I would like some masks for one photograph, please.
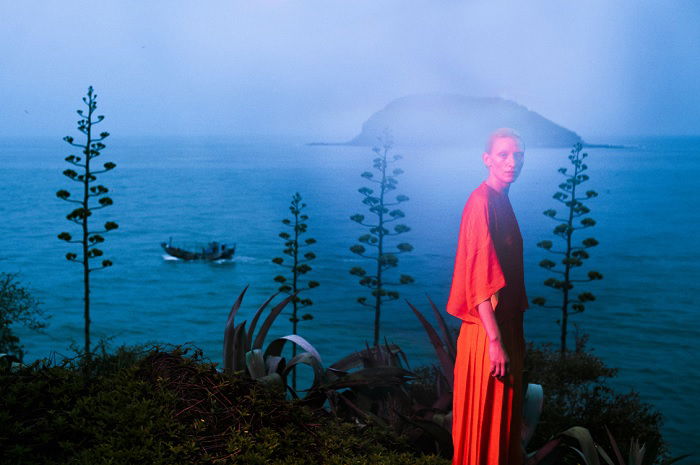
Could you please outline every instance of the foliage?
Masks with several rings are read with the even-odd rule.
[[[581,463],[576,461],[579,454],[571,449],[580,445],[570,441],[582,428],[573,425],[583,425],[589,428],[595,437],[605,437],[608,424],[625,443],[639,437],[646,442],[647,457],[657,457],[657,462],[665,458],[666,448],[660,433],[662,415],[650,405],[640,401],[638,393],[617,394],[607,384],[606,379],[616,376],[617,369],[606,367],[602,360],[586,350],[587,335],[576,339],[576,350],[562,359],[557,351],[547,344],[536,347],[531,342],[527,347],[524,381],[525,385],[536,383],[542,386],[545,396],[544,407],[529,449],[535,449],[539,461],[531,463]],[[451,401],[452,386],[448,375],[454,367],[454,334],[444,324],[437,308],[431,301],[432,306],[442,333],[442,338],[416,307],[408,303],[423,325],[436,351],[438,364],[412,370],[416,377],[409,387],[410,396],[416,406],[422,406],[424,410],[416,409],[438,425],[448,429],[452,406]]]
[[[325,368],[318,352],[309,342],[297,335],[287,335],[273,341],[263,350],[265,336],[274,320],[289,301],[288,297],[271,310],[257,336],[253,339],[253,332],[263,311],[274,296],[270,297],[254,314],[250,329],[246,332],[246,322],[235,325],[235,318],[246,290],[244,289],[231,309],[225,330],[224,347],[224,372],[231,374],[244,375],[278,391],[285,390],[305,405],[318,409],[328,405],[331,413],[347,421],[386,428],[410,439],[411,443],[422,451],[430,453],[436,452],[448,457],[451,452],[451,439],[448,431],[437,426],[433,421],[431,407],[418,404],[411,398],[408,383],[414,375],[407,369],[408,363],[403,352],[397,345],[387,343],[349,354]],[[313,382],[303,395],[287,383],[287,376],[291,369],[301,363],[309,365],[313,371]],[[299,345],[304,351],[287,362],[281,354],[286,341]]]
[[[607,426],[605,428],[615,457],[617,461],[617,465],[642,465],[649,460],[645,461],[646,447],[644,443],[640,444],[636,438],[632,438],[630,441],[629,453],[627,462],[624,461],[621,450]],[[605,461],[609,465],[615,465],[610,456],[600,445],[596,444],[596,448],[598,453]],[[665,459],[661,461],[661,465],[669,465],[690,456],[690,454],[686,454],[677,457]]]
[[[24,353],[18,337],[12,332],[11,325],[15,323],[19,323],[32,330],[40,330],[46,327],[48,317],[40,307],[38,302],[25,287],[20,284],[16,274],[1,272],[0,277],[0,353],[11,353],[20,361],[23,357]]]
[[[0,462],[17,464],[60,463],[94,464],[101,463],[151,463],[155,464],[186,463],[193,454],[194,445],[184,440],[184,427],[171,416],[166,406],[174,401],[172,394],[165,391],[156,391],[146,382],[136,376],[136,365],[103,376],[86,378],[81,371],[70,364],[54,365],[40,361],[13,374],[0,376],[3,407],[0,411]]]
[[[439,376],[436,382],[438,389],[438,396],[442,396],[452,392],[454,385],[454,381],[453,376],[457,350],[455,340],[442,315],[432,300],[428,297],[429,302],[440,327],[442,338],[417,308],[407,301],[407,303],[423,326],[433,346],[440,364],[440,369]]]
[[[577,338],[576,349],[563,359],[550,343],[535,347],[533,343],[528,343],[525,364],[530,382],[534,382],[542,385],[546,396],[543,413],[532,442],[534,446],[539,447],[556,434],[574,425],[582,425],[590,429],[592,436],[600,438],[606,437],[605,425],[611,428],[618,440],[628,444],[632,438],[638,438],[646,443],[649,456],[662,457],[666,452],[666,447],[660,432],[663,416],[651,406],[641,401],[638,393],[634,391],[624,394],[617,393],[607,385],[607,379],[616,376],[617,369],[606,367],[600,358],[585,350],[587,336]]]
[[[108,368],[94,370],[102,374],[87,380],[79,366],[69,363],[60,365],[38,362],[13,374],[0,374],[3,407],[0,412],[0,462],[17,464],[44,463],[67,464],[147,463],[160,464],[180,463],[197,464],[213,463],[269,464],[400,464],[445,465],[449,462],[434,456],[417,456],[408,442],[388,431],[369,425],[358,425],[336,420],[321,409],[314,410],[295,402],[286,401],[278,395],[246,377],[218,374],[213,364],[202,361],[200,352],[187,356],[188,349],[165,352],[156,348],[144,353],[140,349],[131,357],[122,353],[120,360],[132,359],[132,363],[117,368],[110,355],[96,355],[90,363],[108,363]]]
[[[577,187],[590,178],[585,172],[589,168],[583,161],[589,155],[581,153],[582,143],[576,143],[568,158],[573,168],[573,174],[563,167],[558,170],[565,178],[552,198],[566,206],[564,216],[557,216],[557,210],[549,209],[542,213],[560,223],[553,229],[553,234],[565,242],[562,249],[553,249],[553,242],[547,240],[539,242],[537,246],[551,253],[562,257],[560,262],[562,269],[558,269],[556,263],[548,259],[542,260],[539,265],[555,275],[543,282],[547,286],[561,292],[561,304],[549,305],[544,297],[536,297],[531,301],[535,304],[548,308],[561,309],[561,319],[556,321],[561,327],[560,344],[561,357],[565,356],[566,350],[567,324],[569,315],[584,312],[586,302],[595,300],[595,296],[589,292],[582,292],[575,297],[571,295],[575,283],[582,283],[602,279],[602,275],[596,271],[588,271],[586,279],[574,279],[573,273],[575,268],[581,267],[589,255],[587,249],[598,245],[598,241],[591,237],[585,239],[578,245],[572,244],[572,237],[575,231],[589,228],[595,225],[595,220],[586,215],[591,211],[583,202],[598,196],[594,190],[587,190],[583,196],[577,196]],[[575,220],[579,225],[575,227]]]
[[[435,350],[439,364],[435,366],[422,367],[419,371],[418,382],[410,383],[410,395],[413,400],[415,413],[421,416],[423,420],[431,421],[440,429],[445,431],[441,434],[447,434],[451,431],[452,413],[452,399],[454,387],[454,371],[457,350],[454,331],[448,327],[441,313],[432,300],[428,297],[429,302],[440,328],[442,338],[418,309],[407,301],[409,306],[423,326]],[[523,388],[526,392],[523,409],[524,421],[522,432],[522,442],[526,447],[529,443],[539,419],[542,408],[543,395],[541,386],[528,384],[527,374],[523,373]]]
[[[647,456],[645,444],[640,444],[636,438],[631,439],[627,463],[623,458],[623,453],[606,425],[605,429],[608,435],[617,463],[613,461],[603,447],[593,439],[588,429],[576,425],[556,435],[538,450],[528,455],[525,465],[559,465],[563,464],[590,465],[601,465],[601,457],[606,465],[642,465],[646,463],[658,463],[662,465],[670,465],[684,459],[690,455],[684,455],[672,458],[665,459],[659,456],[655,458]]]
[[[65,158],[66,162],[79,169],[80,174],[72,168],[64,170],[63,174],[71,180],[78,183],[82,189],[79,200],[73,199],[70,192],[62,189],[55,193],[58,198],[78,206],[65,217],[81,228],[81,238],[74,240],[71,234],[67,232],[59,233],[58,238],[72,244],[78,244],[82,250],[80,255],[72,252],[66,253],[66,260],[83,265],[84,300],[84,322],[85,354],[90,358],[90,273],[111,266],[111,260],[103,259],[100,266],[90,267],[90,260],[103,256],[103,251],[97,246],[104,241],[104,234],[119,227],[116,222],[110,221],[106,222],[101,230],[90,230],[89,225],[89,218],[94,211],[113,205],[112,199],[106,195],[110,190],[101,184],[93,185],[97,180],[96,175],[110,171],[117,166],[111,162],[104,163],[102,169],[95,170],[91,163],[105,147],[103,141],[109,136],[109,132],[101,132],[97,138],[93,133],[93,127],[103,121],[104,115],[94,116],[97,106],[97,96],[90,85],[83,101],[87,107],[87,114],[82,110],[76,110],[81,118],[78,122],[78,130],[85,135],[85,144],[77,143],[73,137],[67,136],[63,138],[69,145],[80,148],[83,156],[70,155]],[[98,205],[91,204],[91,200],[97,200]]]
[[[307,224],[308,216],[301,211],[306,207],[306,203],[301,202],[302,196],[297,192],[293,197],[289,208],[294,219],[285,219],[281,222],[294,230],[292,235],[285,231],[278,235],[285,240],[285,248],[282,252],[292,258],[290,263],[284,263],[284,258],[280,257],[273,258],[273,263],[288,268],[291,273],[291,285],[286,276],[280,275],[273,279],[281,284],[279,291],[292,296],[292,315],[289,320],[293,323],[292,334],[297,335],[297,326],[299,322],[313,319],[313,315],[306,313],[299,318],[298,311],[313,304],[312,300],[308,298],[301,299],[297,293],[320,286],[317,281],[309,280],[305,286],[301,286],[301,277],[313,269],[308,263],[317,257],[313,252],[309,251],[302,254],[302,249],[317,242],[314,238],[308,238],[301,242],[300,236],[307,232]],[[292,372],[292,387],[296,390],[296,370]],[[296,356],[296,345],[292,345],[292,357]]]
[[[375,310],[373,343],[376,347],[379,343],[381,307],[383,303],[397,299],[400,293],[390,290],[386,286],[395,286],[415,282],[410,275],[400,274],[398,281],[389,281],[383,274],[389,270],[398,266],[399,260],[397,255],[412,251],[414,246],[405,242],[396,245],[397,252],[392,253],[386,252],[388,238],[411,231],[405,224],[396,224],[391,233],[386,225],[406,217],[404,212],[398,208],[390,209],[408,200],[406,195],[398,195],[392,203],[387,198],[389,192],[397,188],[397,177],[404,172],[399,168],[395,168],[389,173],[389,165],[395,163],[403,157],[394,154],[390,159],[389,154],[392,144],[387,135],[380,141],[380,145],[372,148],[377,156],[373,161],[373,167],[379,174],[379,179],[374,179],[374,174],[366,170],[361,176],[371,182],[377,184],[378,194],[370,187],[363,187],[358,190],[364,197],[362,201],[376,217],[376,223],[367,222],[363,214],[353,214],[350,219],[369,229],[370,232],[359,237],[360,244],[353,245],[349,250],[362,257],[376,262],[376,274],[368,274],[363,267],[352,267],[350,274],[360,277],[359,284],[370,289],[374,302],[369,304],[366,297],[359,297],[356,301]],[[376,253],[368,253],[366,246],[376,248]]]
[[[263,352],[265,339],[274,321],[295,294],[290,295],[274,307],[265,319],[256,336],[255,331],[258,322],[264,310],[277,294],[272,295],[255,312],[249,327],[246,332],[246,320],[236,326],[235,317],[242,304],[243,298],[248,288],[247,285],[232,306],[224,329],[224,348],[223,352],[224,372],[231,373],[243,372],[252,378],[264,384],[277,387],[282,390],[289,389],[294,397],[298,397],[295,388],[287,385],[287,376],[290,370],[300,363],[307,364],[314,368],[315,376],[320,372],[320,356],[314,347],[299,335],[286,335],[271,342]],[[302,347],[305,351],[293,357],[288,364],[281,354],[287,340]]]

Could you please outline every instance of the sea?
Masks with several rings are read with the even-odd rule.
[[[355,266],[371,267],[371,262],[349,251],[366,229],[349,219],[356,212],[370,217],[358,188],[374,186],[360,175],[371,170],[375,153],[368,147],[311,144],[297,137],[121,137],[110,136],[97,162],[115,162],[116,169],[98,176],[98,182],[108,188],[114,205],[94,212],[90,222],[97,228],[106,221],[117,221],[119,228],[106,234],[102,250],[114,266],[92,273],[92,341],[104,340],[111,347],[145,343],[194,344],[213,362],[221,363],[224,326],[233,301],[249,285],[236,321],[249,320],[256,309],[278,289],[274,277],[286,271],[271,260],[284,254],[283,233],[292,195],[301,193],[309,228],[303,237],[318,241],[307,249],[316,255],[305,278],[318,281],[321,285],[305,294],[314,304],[305,309],[314,319],[300,322],[299,333],[318,349],[325,366],[372,343],[374,313],[355,300],[369,294],[348,271]],[[700,137],[626,137],[599,142],[620,145],[585,148],[589,179],[581,188],[600,194],[586,203],[597,225],[574,234],[577,241],[591,236],[599,241],[578,276],[595,269],[605,277],[601,281],[577,284],[576,290],[593,292],[597,300],[587,304],[585,312],[570,317],[569,347],[573,347],[574,333],[589,334],[588,347],[619,374],[609,382],[618,392],[638,391],[643,401],[654,405],[664,415],[663,433],[674,455],[699,452],[700,391],[700,207]],[[79,251],[56,237],[63,231],[78,235],[78,227],[64,218],[73,206],[55,197],[56,190],[69,189],[76,195],[78,185],[62,175],[71,147],[57,137],[0,138],[0,272],[17,273],[17,280],[31,291],[51,320],[41,334],[16,326],[28,360],[75,356],[70,346],[83,343],[82,267],[65,259],[65,253]],[[389,239],[389,250],[401,241],[411,243],[414,251],[399,255],[399,265],[390,275],[409,274],[416,282],[396,287],[401,298],[384,306],[381,318],[381,339],[401,346],[412,368],[437,362],[432,345],[406,301],[416,306],[435,324],[428,297],[444,310],[450,286],[461,211],[469,194],[486,176],[478,147],[403,147],[398,141],[389,153],[403,156],[390,166],[404,171],[391,195],[409,196],[399,207],[410,231]],[[569,148],[527,148],[524,169],[509,194],[522,231],[528,297],[544,296],[556,302],[556,294],[542,284],[550,275],[537,264],[550,255],[535,245],[542,240],[558,241],[551,231],[557,223],[541,212],[561,206],[552,197],[563,178],[557,168],[569,166]],[[187,262],[167,259],[160,244],[169,241],[182,247],[199,248],[214,240],[237,247],[231,262]],[[558,311],[531,306],[524,315],[527,341],[559,343]],[[278,317],[267,340],[291,333],[289,314]],[[447,314],[448,323],[456,328],[458,322]]]

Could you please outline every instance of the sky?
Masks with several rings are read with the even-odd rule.
[[[75,131],[76,111],[89,84],[95,88],[106,131],[123,135],[277,135],[306,137],[312,140],[346,141],[355,135],[368,117],[397,97],[427,93],[452,93],[480,97],[495,96],[511,99],[580,134],[587,142],[608,142],[615,136],[646,135],[700,135],[700,3],[694,0],[497,1],[415,0],[309,0],[185,1],[177,0],[65,1],[0,0],[0,136],[31,135],[61,136]]]

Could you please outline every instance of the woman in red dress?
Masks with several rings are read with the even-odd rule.
[[[509,186],[517,179],[525,160],[521,139],[513,130],[502,128],[491,134],[482,158],[489,171],[487,179],[472,192],[463,210],[451,291],[447,306],[447,312],[461,319],[454,375],[452,432],[454,448],[453,465],[522,465],[525,457],[521,441],[523,392],[522,377],[525,348],[523,332],[523,312],[528,307],[523,275],[522,237],[508,197]]]

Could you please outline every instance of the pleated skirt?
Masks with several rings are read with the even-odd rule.
[[[453,465],[523,465],[523,453],[521,442],[523,391],[522,386],[522,377],[525,348],[522,313],[507,321],[499,323],[502,338],[510,360],[510,369],[508,374],[500,380],[490,375],[489,339],[481,323],[463,322],[459,333],[454,374],[453,407],[453,421],[452,432],[454,448]]]

